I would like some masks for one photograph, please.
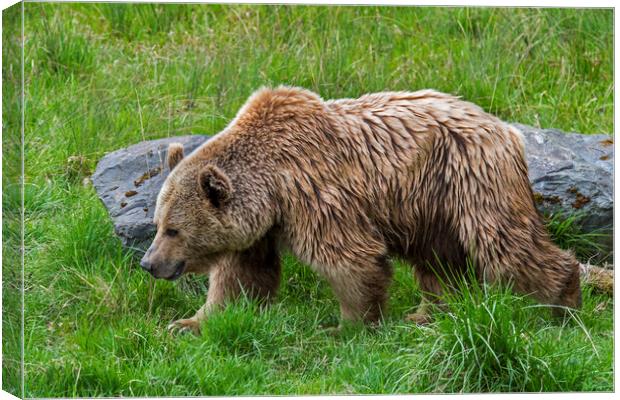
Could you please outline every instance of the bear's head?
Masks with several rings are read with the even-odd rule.
[[[194,157],[184,157],[182,144],[174,143],[169,146],[167,160],[170,172],[158,196],[153,221],[157,229],[156,236],[139,264],[156,278],[173,280],[187,272],[202,272],[219,256],[234,249],[235,244],[239,242],[239,229],[230,211],[230,201],[233,195],[233,187],[229,178],[221,169],[207,161]]]

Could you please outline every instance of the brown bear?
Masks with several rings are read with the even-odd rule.
[[[422,324],[429,320],[428,305],[436,301],[452,277],[465,276],[473,265],[475,279],[487,282],[511,282],[518,293],[528,294],[543,303],[578,308],[581,302],[579,265],[572,254],[553,245],[535,207],[520,132],[471,103],[432,90],[367,94],[357,99],[322,100],[317,94],[297,87],[262,88],[251,97],[225,129],[185,158],[181,145],[171,145],[168,154],[169,174],[158,196],[154,220],[158,232],[140,264],[156,278],[174,279],[185,273],[209,273],[210,285],[206,304],[191,318],[177,321],[170,326],[196,330],[211,311],[243,292],[262,299],[272,297],[279,286],[280,270],[279,252],[286,248],[328,281],[339,301],[342,319],[372,323],[380,320],[392,274],[390,256],[399,257],[411,263],[425,299],[410,319]]]

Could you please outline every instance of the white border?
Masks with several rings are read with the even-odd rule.
[[[574,8],[615,8],[615,2],[606,0],[579,1],[579,0],[564,1],[540,0],[536,1],[528,0],[506,2],[495,0],[487,0],[474,2],[453,0],[445,1],[419,0],[392,0],[388,1],[340,0],[333,1],[327,0],[300,1],[290,0],[267,1],[263,0],[249,0],[241,1],[221,0],[219,1],[193,1],[185,3],[266,4],[305,4],[328,5],[370,5],[427,6],[470,6],[519,7],[551,7]],[[520,393],[518,394],[482,394],[460,395],[395,395],[355,396],[356,397],[371,397],[375,399],[388,399],[392,398],[413,399],[431,399],[440,398],[455,399],[464,396],[470,398],[474,397],[516,399],[526,398],[547,399],[564,399],[568,396],[575,399],[610,399],[610,393]],[[620,75],[617,60],[615,56],[618,52],[618,44],[615,27],[619,26],[620,18],[618,14],[614,9],[614,80],[616,84],[614,88],[614,151],[617,156],[619,147],[615,139],[615,127],[619,126],[620,118],[616,112],[615,101],[618,97],[618,79]],[[614,292],[614,393],[620,374],[618,370],[616,361],[620,354],[618,347],[618,332],[616,328],[616,321],[618,320],[619,308],[615,306],[615,290]],[[318,396],[262,396],[266,399],[280,399],[284,398],[305,399],[313,399]],[[620,177],[615,173],[615,156],[614,158],[614,200],[618,198]],[[183,3],[175,0],[133,0],[137,3]],[[15,0],[0,0],[0,8],[3,10],[17,3]],[[341,400],[349,399],[353,396],[320,396]],[[13,395],[1,391],[0,399],[10,398],[15,399]],[[618,248],[618,235],[614,235],[614,250]],[[618,265],[617,252],[614,252],[614,265]],[[240,400],[253,399],[256,397],[235,397]],[[617,210],[614,206],[614,221],[617,221]],[[108,2],[127,2],[120,0],[108,0]],[[0,153],[0,174],[2,170],[1,162],[2,158]],[[0,285],[0,299],[3,290]],[[0,180],[0,191],[3,186]],[[91,0],[81,2],[97,2]],[[2,46],[0,40],[0,55]],[[216,399],[225,397],[210,397]],[[0,248],[0,257],[3,252]],[[0,342],[2,337],[0,332]],[[2,25],[0,21],[0,30]]]

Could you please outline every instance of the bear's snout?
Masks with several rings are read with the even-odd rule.
[[[140,266],[146,271],[152,273],[153,269],[153,263],[151,260],[151,255],[153,251],[153,245],[151,245],[143,256],[140,262]]]
[[[149,260],[148,260],[146,255],[141,259],[140,264],[140,265],[145,271],[150,272],[152,271],[152,265]]]
[[[185,270],[185,261],[178,261],[172,262],[168,261],[164,262],[160,262],[159,257],[154,257],[152,254],[152,249],[150,248],[141,259],[140,264],[141,268],[149,273],[156,278],[161,278],[169,280],[174,280],[181,276]]]

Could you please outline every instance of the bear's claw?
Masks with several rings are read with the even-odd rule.
[[[200,335],[200,322],[195,319],[190,318],[188,319],[180,319],[175,321],[168,325],[167,329],[171,334],[176,332],[181,333],[190,332],[197,336]]]

